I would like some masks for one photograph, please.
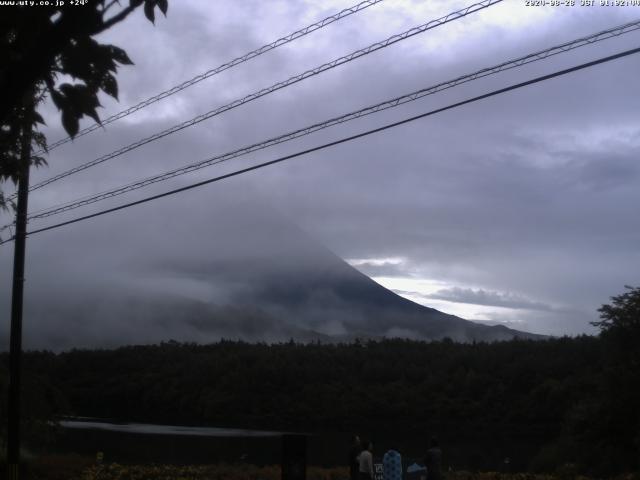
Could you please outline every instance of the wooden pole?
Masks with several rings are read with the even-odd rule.
[[[31,125],[29,112],[26,108],[21,137],[21,153],[16,216],[16,231],[14,245],[14,261],[11,310],[9,375],[8,422],[7,457],[10,480],[18,480],[20,467],[20,401],[21,375],[23,299],[26,235],[31,147]]]

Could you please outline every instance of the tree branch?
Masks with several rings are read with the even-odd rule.
[[[109,4],[104,7],[102,11],[103,15],[113,6],[116,4],[120,4],[119,0],[112,0]]]
[[[112,17],[108,20],[104,22],[101,28],[92,34],[97,34],[102,32],[125,19],[130,13],[134,11],[136,7],[130,5],[117,14]]]

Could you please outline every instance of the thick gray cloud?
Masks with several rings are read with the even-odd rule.
[[[422,278],[443,283],[448,293],[486,292],[495,302],[526,298],[529,307],[492,313],[477,319],[521,325],[527,330],[553,334],[590,332],[597,307],[628,284],[638,284],[640,231],[636,205],[640,204],[638,150],[640,146],[640,96],[635,95],[640,64],[634,56],[490,99],[228,181],[224,188],[215,186],[141,207],[83,224],[32,237],[28,251],[43,262],[33,274],[62,290],[55,278],[92,264],[84,274],[93,284],[129,262],[153,262],[168,254],[185,263],[210,256],[216,233],[215,225],[208,225],[207,206],[225,192],[229,221],[248,210],[235,207],[234,198],[268,204],[345,259],[403,258],[400,264],[358,266],[368,275]],[[505,2],[471,17],[439,28],[256,101],[32,194],[31,206],[35,210],[217,154],[407,92],[631,20],[637,9],[580,8],[533,11],[517,2]],[[141,14],[104,35],[104,39],[127,49],[137,66],[121,69],[121,105],[105,99],[105,116],[346,6],[351,2],[280,2],[262,2],[172,2],[168,18],[151,27]],[[34,173],[36,181],[392,34],[464,6],[465,2],[415,2],[391,0],[214,78],[98,132],[52,152],[49,167]],[[398,108],[159,185],[86,209],[85,213],[306,148],[637,45],[640,35],[634,33],[521,68],[489,77]],[[164,280],[164,287],[198,296],[202,289],[192,280]],[[52,140],[62,136],[56,114],[49,106],[47,135]],[[11,249],[2,248],[3,281],[8,289]],[[36,223],[35,227],[74,217],[79,211]],[[156,235],[163,235],[173,250],[156,247]],[[200,235],[188,248],[181,248],[184,236]],[[218,247],[232,254],[234,241]],[[126,328],[113,338],[126,338]]]

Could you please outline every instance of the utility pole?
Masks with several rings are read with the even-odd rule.
[[[26,232],[28,201],[32,130],[31,113],[31,105],[24,108],[21,137],[21,147],[20,170],[18,180],[18,189],[16,219],[16,229],[14,247],[14,260],[12,294],[10,338],[9,383],[8,416],[8,435],[7,452],[8,474],[9,480],[18,480],[20,467],[20,399],[21,377],[23,295],[26,239]]]

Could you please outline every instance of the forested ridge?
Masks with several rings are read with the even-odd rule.
[[[56,381],[77,414],[114,418],[193,423],[229,424],[255,427],[316,429],[359,426],[375,417],[377,423],[411,427],[414,423],[460,421],[478,423],[520,424],[534,420],[542,424],[557,424],[568,407],[595,388],[600,355],[596,340],[585,337],[575,340],[464,345],[445,342],[426,344],[400,340],[343,345],[294,344],[264,345],[225,341],[211,345],[165,343],[153,346],[137,346],[98,351],[74,351],[57,356],[53,363],[47,354],[34,354],[29,363]]]
[[[526,444],[532,469],[553,469],[570,462],[580,469],[603,474],[637,469],[638,416],[632,404],[634,386],[622,386],[613,399],[608,384],[612,374],[629,375],[628,371],[611,362],[607,343],[601,338],[585,336],[535,341],[459,344],[447,340],[430,343],[402,340],[340,344],[252,344],[228,340],[206,345],[169,342],[157,345],[131,346],[110,350],[75,350],[58,354],[47,352],[30,352],[23,359],[27,376],[40,382],[42,393],[36,396],[58,414],[112,418],[129,421],[307,431],[410,432],[459,441],[480,449],[494,445]]]

